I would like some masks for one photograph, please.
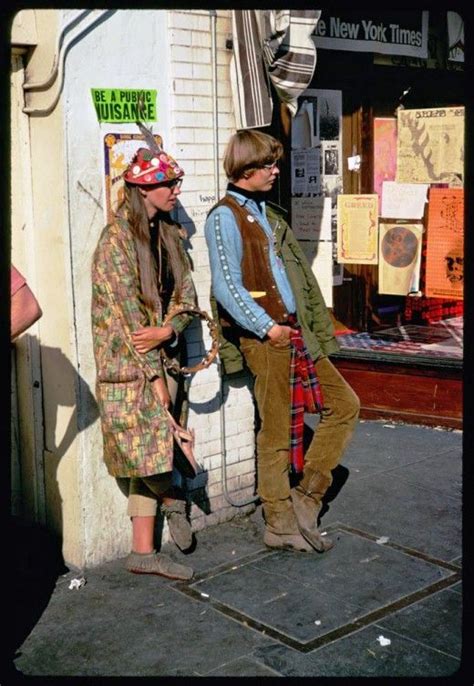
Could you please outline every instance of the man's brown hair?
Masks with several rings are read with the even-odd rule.
[[[258,131],[250,130],[240,130],[231,137],[227,145],[224,157],[223,166],[228,179],[233,182],[237,181],[245,175],[249,175],[254,171],[264,165],[274,163],[283,156],[283,146],[278,140],[271,136]]]

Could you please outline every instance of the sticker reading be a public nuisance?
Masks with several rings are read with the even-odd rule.
[[[157,91],[146,89],[110,89],[92,88],[91,93],[94,107],[95,107],[99,122],[132,123],[138,120],[143,121],[153,122],[157,121],[157,113],[156,109]],[[141,98],[143,105],[142,111],[139,111],[139,104]]]

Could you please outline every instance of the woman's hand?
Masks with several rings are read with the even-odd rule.
[[[168,409],[171,403],[171,399],[166,383],[165,379],[158,377],[151,382],[154,395],[158,402],[166,409]]]
[[[144,354],[155,348],[160,346],[173,337],[174,331],[170,324],[162,327],[143,327],[132,333],[132,342],[137,352]]]

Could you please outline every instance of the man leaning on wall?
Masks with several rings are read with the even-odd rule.
[[[309,552],[325,552],[333,546],[332,541],[318,531],[317,520],[323,497],[332,482],[332,471],[339,462],[356,425],[360,406],[359,399],[327,357],[338,350],[331,320],[318,284],[281,208],[265,200],[279,172],[278,163],[283,151],[281,143],[274,138],[256,130],[240,130],[230,138],[224,158],[224,168],[229,181],[226,194],[210,211],[204,228],[210,258],[214,307],[225,343],[221,349],[223,365],[231,361],[235,370],[236,358],[241,357],[254,377],[254,396],[261,423],[257,436],[257,491],[262,503],[265,523],[264,541],[267,546]],[[320,420],[309,449],[303,457],[304,411],[319,412]],[[290,468],[300,475],[297,487],[290,488]]]

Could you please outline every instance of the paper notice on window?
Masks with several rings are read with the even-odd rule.
[[[337,201],[337,254],[339,263],[366,264],[377,264],[378,258],[378,234],[377,230],[378,214],[378,198],[377,194],[363,195],[351,195],[339,194]]]
[[[397,131],[396,133],[397,121],[395,118],[374,118],[373,169],[374,181],[373,189],[379,196],[381,200],[382,186],[383,181],[395,181],[396,173],[397,143]]]
[[[332,241],[331,222],[331,197],[302,197],[300,198],[292,198],[291,204],[292,208],[292,228],[298,240],[325,241]]]
[[[379,230],[379,258],[378,281],[378,292],[382,294],[400,295],[405,296],[412,292],[417,292],[419,288],[419,283],[421,260],[421,250],[423,227],[421,223],[412,224],[400,223],[380,223]]]
[[[453,107],[451,108],[439,108],[407,110],[403,109],[398,111],[398,128],[397,171],[396,180],[400,183],[444,183],[462,185],[464,174],[464,107]]]
[[[393,181],[385,181],[382,185],[382,199],[381,216],[386,218],[395,219],[421,219],[424,213],[425,205],[427,201],[428,184],[399,183]]]
[[[426,269],[426,296],[431,297],[463,299],[464,275],[464,194],[463,189],[431,189],[429,198],[427,240]]]
[[[291,131],[291,143],[292,149],[312,148],[315,137],[313,130],[314,115],[312,103],[304,100],[293,120]]]
[[[318,147],[292,151],[291,156],[291,191],[292,195],[320,194],[321,190],[320,155],[320,150]]]
[[[336,176],[341,174],[340,151],[340,146],[339,142],[325,141],[322,144],[322,167],[324,176]]]
[[[313,242],[303,242],[301,247],[306,257],[317,280],[323,296],[326,305],[329,309],[333,307],[333,271],[332,246],[332,242],[323,242],[319,243]]]

